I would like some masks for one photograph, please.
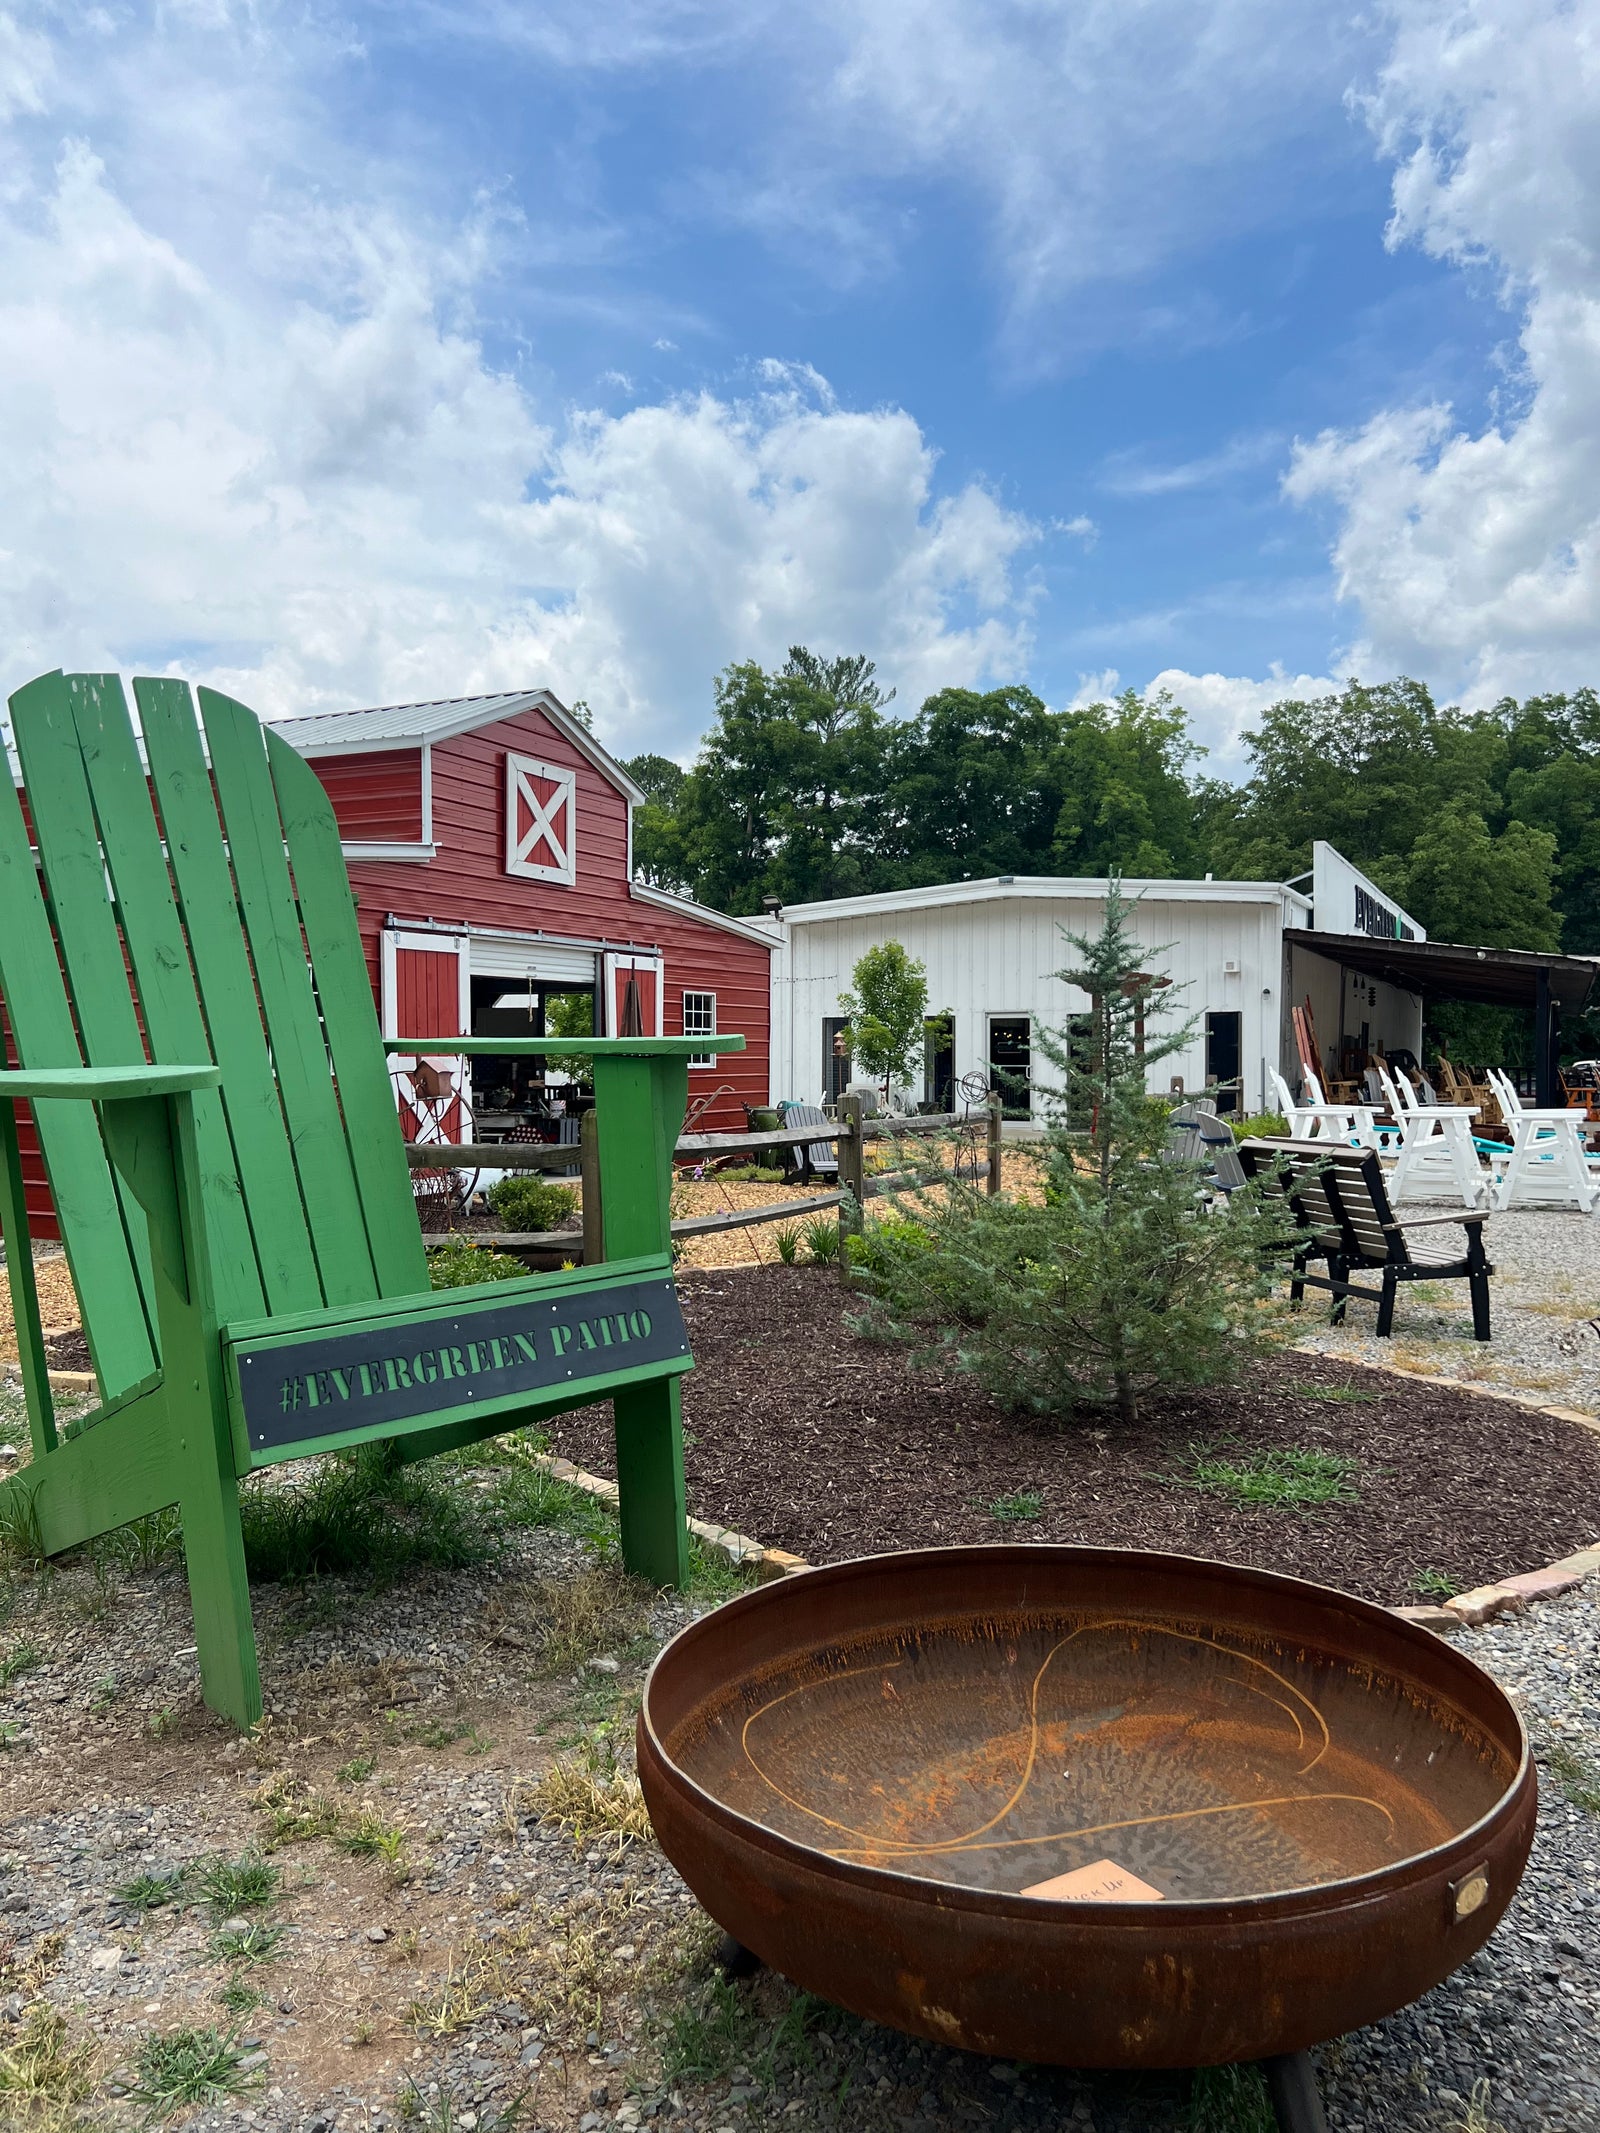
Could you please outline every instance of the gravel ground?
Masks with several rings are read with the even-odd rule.
[[[1485,1344],[1473,1340],[1466,1282],[1419,1283],[1400,1290],[1393,1338],[1380,1341],[1373,1336],[1374,1305],[1352,1302],[1343,1329],[1326,1325],[1326,1299],[1308,1291],[1306,1345],[1317,1351],[1495,1384],[1587,1412],[1600,1412],[1600,1218],[1571,1211],[1517,1210],[1491,1216],[1486,1228],[1487,1251],[1496,1270],[1492,1288],[1493,1339]],[[1428,1231],[1434,1250],[1442,1239],[1459,1239],[1460,1231]]]

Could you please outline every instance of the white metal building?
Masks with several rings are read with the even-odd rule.
[[[772,1096],[824,1102],[837,1096],[850,1074],[835,1045],[843,1021],[839,1001],[864,950],[893,938],[926,966],[929,1012],[949,1040],[929,1045],[921,1096],[944,1109],[964,1074],[1029,1071],[1035,1020],[1059,1029],[1089,1010],[1088,998],[1055,975],[1073,958],[1063,932],[1091,936],[1099,930],[1109,883],[1100,879],[1002,877],[787,907],[769,923],[779,947],[772,960]],[[1173,1024],[1195,1020],[1195,1036],[1187,1049],[1152,1066],[1151,1089],[1165,1093],[1176,1076],[1190,1092],[1211,1084],[1237,1084],[1232,1103],[1247,1112],[1274,1107],[1268,1065],[1299,1081],[1289,1008],[1310,999],[1320,1041],[1331,1055],[1364,1029],[1369,1047],[1420,1050],[1421,997],[1343,968],[1333,955],[1291,948],[1296,931],[1420,938],[1423,930],[1327,844],[1317,845],[1313,874],[1296,883],[1124,879],[1137,937],[1150,948],[1148,968],[1172,980]]]

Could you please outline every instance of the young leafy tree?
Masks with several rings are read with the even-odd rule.
[[[839,995],[839,1005],[849,1025],[842,1034],[855,1066],[888,1089],[890,1082],[908,1076],[923,1042],[927,1007],[926,966],[910,956],[901,943],[891,940],[866,950],[852,970],[852,992]]]
[[[1156,1387],[1213,1382],[1230,1374],[1260,1323],[1275,1250],[1283,1242],[1278,1218],[1243,1190],[1215,1213],[1203,1205],[1203,1165],[1170,1159],[1165,1104],[1146,1095],[1146,1069],[1189,1043],[1189,1027],[1158,1035],[1151,1029],[1170,1001],[1133,929],[1129,906],[1114,881],[1098,938],[1067,936],[1075,961],[1059,976],[1090,999],[1088,1043],[1038,1027],[1034,1044],[1061,1077],[1047,1092],[1043,1198],[990,1197],[947,1176],[932,1190],[898,1200],[907,1219],[869,1231],[859,1251],[869,1296],[864,1328],[910,1341],[921,1357],[968,1371],[1007,1404],[1063,1418],[1110,1405],[1124,1423],[1136,1421],[1141,1398]]]

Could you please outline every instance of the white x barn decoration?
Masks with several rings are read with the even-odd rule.
[[[506,759],[506,872],[571,886],[575,880],[575,771],[509,753]]]

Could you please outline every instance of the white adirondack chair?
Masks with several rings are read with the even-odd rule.
[[[1322,1139],[1377,1149],[1381,1143],[1373,1109],[1369,1106],[1328,1103],[1315,1074],[1303,1069],[1310,1101],[1296,1107],[1285,1079],[1274,1069],[1269,1069],[1282,1111],[1289,1122],[1291,1139]]]
[[[1401,1144],[1389,1188],[1392,1201],[1459,1194],[1463,1205],[1471,1209],[1481,1203],[1486,1189],[1471,1131],[1471,1122],[1477,1115],[1476,1107],[1422,1103],[1404,1072],[1389,1073],[1385,1066],[1378,1069],[1393,1111],[1402,1128]]]
[[[1491,1203],[1498,1211],[1516,1205],[1575,1206],[1590,1213],[1600,1193],[1580,1132],[1587,1113],[1581,1108],[1524,1106],[1509,1076],[1492,1067],[1486,1072],[1514,1141],[1505,1155],[1491,1156]]]

